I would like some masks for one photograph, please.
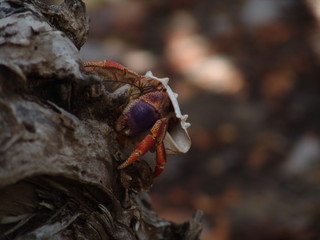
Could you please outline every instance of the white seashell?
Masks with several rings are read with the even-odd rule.
[[[186,115],[184,115],[180,118],[184,121],[186,121],[188,117],[187,113]]]
[[[161,82],[167,90],[167,92],[171,101],[177,118],[180,119],[180,123],[173,127],[166,135],[164,140],[164,144],[167,154],[171,154],[186,153],[190,149],[191,145],[191,140],[188,134],[187,129],[191,124],[186,121],[189,115],[182,115],[179,105],[177,100],[178,94],[174,93],[168,84],[170,78],[158,78],[154,76],[150,70],[144,76],[155,79]]]

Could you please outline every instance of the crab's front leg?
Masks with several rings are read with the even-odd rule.
[[[166,155],[163,143],[164,138],[167,130],[168,122],[168,118],[164,118],[157,120],[151,129],[149,134],[136,146],[131,154],[128,159],[119,166],[118,169],[122,169],[126,167],[135,161],[141,156],[145,154],[150,148],[156,145],[157,157],[157,164],[154,171],[154,177],[157,177],[163,170],[164,166],[166,162]]]
[[[99,77],[103,80],[107,80],[118,81],[135,85],[141,78],[141,76],[129,69],[116,62],[106,60],[102,61],[92,61],[84,62],[83,65],[84,69],[87,73],[91,73],[94,72],[99,75]]]
[[[157,160],[153,175],[155,177],[159,176],[162,172],[164,170],[164,166],[166,163],[166,154],[163,142],[162,142],[158,144],[157,144],[156,148],[157,154]]]

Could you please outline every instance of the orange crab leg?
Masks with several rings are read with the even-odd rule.
[[[164,146],[164,145],[161,141],[161,143],[157,145],[157,164],[156,164],[153,176],[156,177],[160,175],[164,169],[164,166],[166,162],[166,154]]]
[[[127,69],[125,67],[118,63],[113,61],[108,60],[104,60],[102,61],[88,61],[83,63],[83,66],[88,69],[85,69],[90,72],[90,70],[94,70],[93,69],[98,67],[103,68],[115,68],[121,70]]]
[[[150,134],[149,134],[136,146],[131,154],[128,159],[119,166],[118,165],[118,169],[122,169],[126,167],[134,162],[141,156],[145,154],[155,143],[155,137]]]
[[[145,154],[149,149],[155,145],[157,146],[157,167],[156,165],[154,176],[157,176],[162,172],[163,166],[166,161],[166,156],[164,147],[162,142],[166,133],[168,120],[167,118],[158,119],[151,129],[149,134],[136,146],[131,154],[128,159],[119,166],[118,169],[122,169],[133,163],[135,161],[141,156]]]

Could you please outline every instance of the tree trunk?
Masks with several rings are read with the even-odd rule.
[[[198,239],[201,231],[201,213],[197,212],[190,222],[178,224],[159,218],[152,209],[149,197],[146,192],[152,184],[152,169],[142,160],[121,171],[117,170],[118,161],[124,161],[124,156],[118,146],[116,135],[111,126],[112,111],[120,106],[127,97],[124,93],[118,96],[108,92],[106,86],[97,78],[83,73],[78,49],[85,43],[88,30],[88,19],[85,12],[85,4],[80,0],[67,0],[59,6],[50,6],[36,0],[0,0],[0,239],[191,239]]]

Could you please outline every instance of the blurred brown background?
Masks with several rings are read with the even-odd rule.
[[[140,0],[104,1],[86,0],[91,22],[89,40],[81,51],[84,60],[114,60],[140,73],[152,70],[157,77],[169,76],[172,88],[178,93],[183,113],[187,113],[192,126],[189,131],[193,142],[191,152],[178,156],[169,156],[165,171],[156,181],[151,191],[154,207],[161,216],[174,221],[181,222],[189,220],[195,209],[201,209],[205,212],[202,240],[265,239],[275,240],[298,239],[320,239],[320,99],[320,36],[319,32],[320,14],[320,1],[314,0],[158,0],[144,1]],[[154,162],[154,155],[149,159]]]

